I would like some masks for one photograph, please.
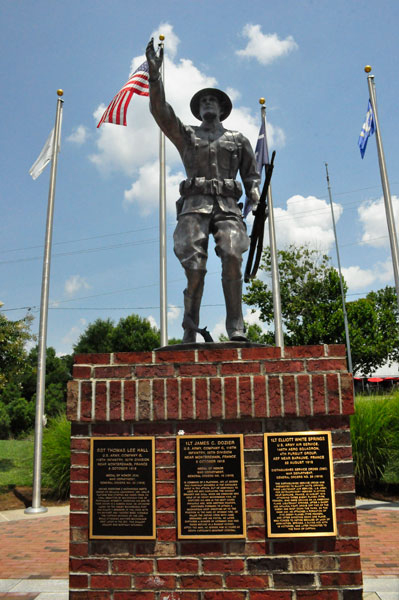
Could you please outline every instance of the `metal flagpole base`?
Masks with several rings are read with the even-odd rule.
[[[32,507],[29,507],[24,510],[24,513],[29,514],[35,514],[48,512],[48,508],[44,507],[45,506],[41,506],[36,508]]]

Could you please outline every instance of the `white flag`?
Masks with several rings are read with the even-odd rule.
[[[35,180],[43,171],[52,158],[53,143],[54,133],[54,128],[53,128],[39,156],[30,169],[29,173],[32,177]]]
[[[35,181],[43,171],[52,158],[53,144],[54,132],[54,128],[53,128],[39,156],[35,162],[30,169],[29,173]],[[62,119],[62,112],[61,117],[59,129],[59,138],[58,153],[60,150],[61,135]]]

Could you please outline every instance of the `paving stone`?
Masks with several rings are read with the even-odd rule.
[[[42,516],[13,520],[17,515],[3,513],[3,518],[0,522],[0,600],[68,600],[68,557],[69,523],[67,514],[56,516]],[[358,519],[362,568],[364,579],[364,600],[399,600],[399,510],[395,507],[368,504],[358,510]]]

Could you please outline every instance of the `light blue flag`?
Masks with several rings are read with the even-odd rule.
[[[364,158],[364,156],[369,136],[375,132],[375,125],[373,112],[370,99],[368,103],[368,108],[365,121],[363,125],[359,136],[358,143],[362,159]]]

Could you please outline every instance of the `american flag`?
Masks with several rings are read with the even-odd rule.
[[[134,93],[144,96],[149,96],[149,90],[148,77],[149,79],[148,64],[146,60],[136,69],[127,82],[117,94],[107,108],[97,126],[98,129],[104,122],[127,126],[126,116],[129,103]]]

